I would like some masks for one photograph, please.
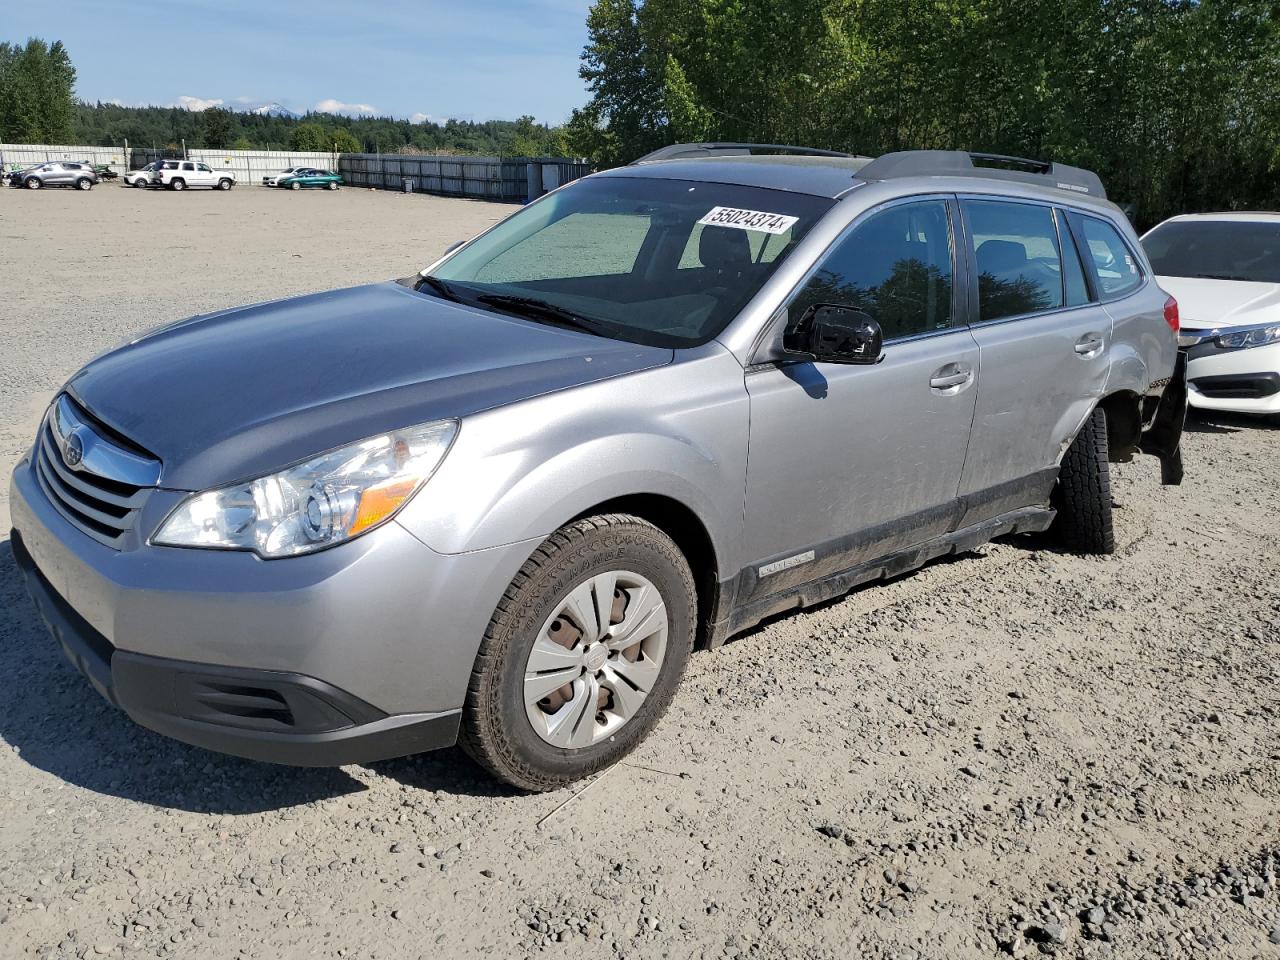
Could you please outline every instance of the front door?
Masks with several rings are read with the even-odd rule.
[[[937,196],[898,201],[867,213],[833,247],[787,305],[787,322],[793,326],[809,308],[818,303],[852,306],[869,314],[881,326],[885,341],[883,360],[874,366],[787,361],[753,367],[746,376],[751,412],[745,533],[747,553],[754,561],[737,600],[745,602],[850,568],[950,531],[958,518],[956,499],[977,394],[978,348],[959,314],[954,278],[953,201]]]
[[[975,198],[962,200],[978,305],[973,333],[981,350],[981,383],[961,492],[967,503],[965,526],[1025,506],[1046,502],[1053,487],[1061,456],[1106,386],[1113,320],[1091,292],[1063,212],[1043,203]]]

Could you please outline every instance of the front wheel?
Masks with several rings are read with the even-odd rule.
[[[146,179],[142,178],[138,178],[134,180],[132,185],[136,188],[146,188],[148,184]]]
[[[338,183],[331,181],[327,184],[326,189],[333,191],[338,189]]]
[[[218,181],[218,189],[225,191],[230,190],[233,184],[230,179],[223,178]]]
[[[28,189],[39,190],[43,185],[42,181],[36,177],[32,177],[26,181],[25,185]]]
[[[1057,513],[1053,529],[1064,546],[1070,551],[1087,554],[1110,554],[1114,552],[1113,511],[1109,470],[1107,418],[1104,409],[1098,408],[1092,412],[1064,456],[1052,500]]]
[[[629,753],[650,733],[668,707],[688,661],[695,633],[696,593],[688,563],[674,543],[658,528],[637,517],[610,513],[563,526],[540,546],[507,589],[487,629],[474,665],[463,714],[460,743],[470,756],[498,778],[523,790],[540,791],[560,787],[610,766]]]

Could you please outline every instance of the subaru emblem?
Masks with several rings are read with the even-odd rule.
[[[66,440],[63,452],[63,458],[66,465],[72,468],[76,467],[81,463],[84,453],[84,443],[79,430],[73,430]]]

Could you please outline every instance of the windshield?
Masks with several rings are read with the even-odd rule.
[[[436,269],[420,291],[514,312],[539,321],[573,326],[610,337],[663,347],[688,347],[711,340],[736,315],[834,201],[801,194],[735,185],[646,178],[602,177],[578,182],[523,210],[462,249]]]
[[[1280,222],[1263,222],[1212,220],[1170,221],[1157,227],[1141,241],[1157,275],[1176,277],[1280,283]]]

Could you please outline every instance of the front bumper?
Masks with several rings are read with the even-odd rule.
[[[12,532],[13,553],[36,608],[69,659],[100,694],[142,726],[190,744],[250,759],[301,766],[332,766],[391,758],[449,746],[456,742],[460,713],[390,715],[326,682],[299,673],[230,668],[118,651],[54,590],[26,550],[20,533]]]
[[[264,561],[245,553],[148,546],[140,531],[152,530],[182,494],[156,489],[139,515],[140,534],[122,550],[102,545],[75,528],[47,501],[26,459],[13,472],[10,501],[14,549],[37,608],[72,660],[96,689],[142,725],[193,744],[250,758],[304,765],[333,765],[414,753],[453,743],[479,641],[502,593],[535,545],[521,544],[453,556],[436,554],[394,521],[342,547],[285,560]]]
[[[1241,349],[1221,349],[1212,340],[1185,348],[1188,356],[1189,402],[1193,408],[1259,414],[1280,413],[1280,343]]]

